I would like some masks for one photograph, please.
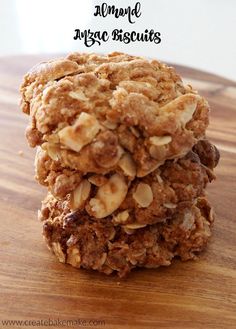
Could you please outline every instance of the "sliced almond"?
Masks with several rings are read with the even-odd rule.
[[[51,159],[55,161],[59,160],[60,153],[60,149],[59,145],[50,143],[48,142],[46,142],[42,144],[41,147],[45,152],[46,150],[46,152]]]
[[[136,128],[132,127],[130,127],[130,129],[134,136],[138,138],[140,137],[140,133],[139,132]]]
[[[69,92],[69,96],[72,98],[77,100],[88,101],[88,98],[87,98],[82,90],[80,90],[76,91],[77,92],[73,91]]]
[[[184,126],[191,120],[194,113],[197,107],[197,103],[201,98],[200,96],[192,93],[188,93],[178,97],[172,101],[157,110],[160,112],[165,113],[172,113],[176,114],[177,118],[178,118],[181,125]]]
[[[184,215],[183,221],[180,225],[180,227],[184,229],[185,230],[192,230],[192,229],[195,224],[195,220],[193,214],[190,210],[187,210]]]
[[[171,209],[173,209],[177,207],[177,205],[172,203],[164,203],[164,205],[163,203],[164,207]]]
[[[151,145],[149,149],[149,152],[152,158],[156,159],[160,161],[164,159],[166,155],[167,151],[166,147],[163,145],[158,146],[156,145]]]
[[[129,216],[129,213],[126,209],[125,211],[123,211],[117,214],[113,219],[114,222],[118,224],[123,224],[128,220]]]
[[[58,259],[61,263],[65,263],[65,255],[62,250],[61,246],[59,242],[52,242],[52,249]]]
[[[129,224],[125,225],[125,228],[128,229],[134,230],[142,228],[146,226],[146,224],[132,223],[133,224]]]
[[[47,141],[50,143],[54,144],[58,144],[60,142],[59,137],[57,134],[52,134],[48,136]]]
[[[73,125],[74,126],[68,126],[59,131],[58,136],[59,134],[60,142],[69,148],[77,152],[79,152],[83,146],[87,145],[88,144],[92,141],[99,131],[100,127],[99,123],[95,117],[87,113],[83,112],[82,112],[77,119]]]
[[[183,111],[181,112],[180,117],[180,121],[183,126],[185,126],[187,122],[189,122],[192,118],[193,115],[195,111],[197,106],[197,102],[195,102],[191,104],[188,104],[185,106]]]
[[[72,192],[71,197],[71,207],[74,211],[74,209],[78,209],[82,206],[89,196],[91,188],[91,184],[89,183],[87,179],[83,179],[75,190]]]
[[[167,136],[153,136],[149,138],[150,143],[153,145],[160,146],[168,144],[172,141],[172,137],[169,135],[165,135]]]
[[[153,195],[151,187],[148,184],[144,183],[139,183],[134,193],[133,192],[133,197],[135,201],[139,204],[139,206],[143,207],[147,207],[152,203],[153,199]]]
[[[112,227],[111,232],[108,238],[108,240],[111,240],[115,237],[116,233],[116,229],[115,231],[114,227]]]
[[[55,161],[59,160],[60,156],[60,150],[59,146],[58,146],[54,144],[50,144],[50,142],[47,148],[47,152],[51,159]]]
[[[146,168],[146,170],[141,167],[142,168],[138,168],[137,173],[137,177],[144,177],[146,176],[157,169],[158,168],[165,162],[163,161],[159,161],[155,163],[153,163],[153,165],[147,170]]]
[[[47,151],[47,148],[48,142],[43,142],[45,143],[41,144],[41,148],[45,151]],[[39,150],[41,149],[39,148],[38,148]]]
[[[113,130],[117,128],[117,123],[112,122],[108,120],[106,120],[101,123],[107,128],[111,130]]]
[[[131,235],[135,232],[135,230],[126,228],[127,227],[123,226],[123,230],[124,230],[126,234]]]
[[[156,177],[159,184],[162,184],[163,182],[163,180],[159,174],[156,174]]]
[[[128,176],[135,177],[136,173],[136,165],[132,157],[129,153],[124,153],[120,160],[118,164],[120,167],[124,172],[124,174]]]
[[[98,175],[93,175],[88,178],[88,181],[92,184],[99,187],[105,184],[108,180],[105,176],[101,175],[96,174]]]
[[[120,204],[122,203],[126,196],[128,189],[127,185],[125,181],[124,177],[118,174],[113,174],[115,175],[111,176],[107,183],[100,187],[95,197],[91,199],[89,203],[90,207],[88,210],[94,217],[99,218],[103,218],[109,215],[119,208]]]
[[[107,253],[103,253],[100,259],[100,261],[99,259],[97,266],[98,264],[98,268],[101,268],[104,264],[106,261],[107,257]]]
[[[70,264],[75,267],[79,268],[81,263],[81,258],[79,249],[76,247],[70,247],[72,248],[68,248],[67,253],[67,263]]]

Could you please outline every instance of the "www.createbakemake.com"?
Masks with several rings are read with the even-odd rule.
[[[109,35],[107,31],[96,31],[94,32],[89,29],[87,30],[81,31],[80,29],[76,29],[75,32],[74,40],[83,40],[84,43],[86,47],[90,47],[94,45],[94,44],[98,44],[100,46],[103,42],[107,42],[111,37],[111,40],[116,41],[122,42],[126,44],[128,44],[132,42],[152,42],[158,45],[161,41],[161,36],[160,32],[155,32],[152,28],[151,30],[145,29],[146,30],[142,33],[134,31],[128,32],[121,29],[116,29],[112,31],[111,35]]]
[[[49,318],[47,319],[42,319],[20,320],[11,320],[9,319],[1,320],[2,327],[0,328],[7,327],[11,328],[30,327],[28,328],[37,327],[50,327],[56,328],[71,327],[76,328],[80,327],[93,328],[100,328],[104,327],[105,329],[106,324],[105,320],[101,319],[84,319],[80,318],[76,319],[58,319],[60,318],[54,319]]]

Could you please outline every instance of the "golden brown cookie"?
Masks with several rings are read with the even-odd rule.
[[[48,188],[48,194],[43,202],[40,217],[44,224],[43,233],[49,247],[61,262],[110,274],[115,270],[122,278],[134,267],[157,267],[161,265],[169,265],[175,256],[179,256],[182,260],[193,259],[205,246],[210,236],[210,228],[213,221],[213,212],[205,196],[205,189],[208,183],[215,179],[214,169],[219,162],[219,151],[206,138],[206,131],[209,121],[209,104],[190,86],[185,86],[173,68],[158,61],[116,52],[106,55],[73,53],[66,57],[39,64],[25,75],[21,88],[21,108],[30,118],[26,134],[29,145],[38,148],[35,159],[36,177],[37,181]]]
[[[200,96],[188,86],[184,86],[180,78],[173,69],[155,60],[151,60],[119,53],[113,53],[106,56],[93,54],[87,55],[78,53],[70,55],[66,58],[40,64],[31,70],[25,77],[21,89],[23,111],[30,115],[30,124],[27,130],[27,138],[31,146],[41,145],[43,149],[59,159],[62,165],[84,172],[104,174],[118,169],[124,157],[129,157],[133,161],[136,177],[143,177],[157,168],[168,159],[184,156],[198,140],[204,137],[208,121],[209,106],[205,99]]]
[[[191,151],[183,158],[175,160],[170,160],[151,173],[142,178],[135,178],[131,180],[122,176],[122,170],[116,173],[104,175],[94,174],[84,174],[78,171],[62,167],[59,160],[52,160],[45,151],[39,150],[36,156],[36,178],[43,185],[47,186],[49,190],[56,198],[61,199],[67,198],[71,209],[80,211],[84,210],[90,215],[98,219],[107,217],[109,221],[112,214],[112,221],[117,224],[155,224],[153,223],[164,221],[181,207],[182,203],[191,203],[198,197],[204,194],[204,190],[208,182],[216,178],[213,172],[212,163],[217,164],[216,154],[208,153],[208,157],[210,162],[210,168],[201,163],[201,159],[198,155],[198,149],[206,164],[206,155],[203,155],[202,144],[208,145],[210,149],[210,143],[206,140],[197,142],[194,148],[195,152]],[[113,184],[118,184],[118,188],[112,188]],[[109,194],[105,194],[107,190]]]
[[[131,225],[125,225],[123,226],[115,225],[110,221],[103,219],[99,221],[89,215],[84,211],[77,211],[71,212],[67,201],[59,201],[49,194],[43,202],[40,214],[40,218],[43,223],[43,232],[47,245],[54,253],[60,262],[69,264],[78,268],[83,268],[96,270],[108,274],[115,272],[121,277],[125,276],[132,269],[136,267],[142,267],[153,268],[170,265],[173,258],[177,256],[184,260],[195,259],[197,254],[204,249],[211,234],[211,227],[214,217],[211,207],[205,197],[198,197],[193,205],[186,205],[180,209],[172,216],[168,218],[165,222],[138,228]]]

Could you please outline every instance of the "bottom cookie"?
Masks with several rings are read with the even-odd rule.
[[[205,197],[200,197],[195,200],[194,204],[183,203],[172,217],[167,219],[164,223],[160,223],[143,227],[131,225],[121,226],[115,226],[110,221],[93,219],[85,212],[71,211],[68,206],[68,201],[59,201],[49,194],[43,202],[39,217],[43,222],[43,234],[46,240],[48,246],[54,253],[60,262],[71,264],[73,267],[91,269],[108,274],[115,272],[121,277],[126,276],[133,268],[138,267],[155,268],[163,265],[165,266],[170,265],[173,258],[178,257],[183,260],[195,259],[198,253],[204,249],[211,234],[211,225],[214,218],[212,209],[209,203]]]

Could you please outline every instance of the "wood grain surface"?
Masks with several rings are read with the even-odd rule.
[[[135,271],[125,280],[121,281],[114,276],[109,277],[95,272],[75,269],[70,266],[59,263],[46,247],[41,235],[41,224],[37,220],[37,210],[47,191],[34,182],[33,164],[35,151],[28,148],[24,134],[28,118],[20,112],[18,104],[18,88],[23,74],[33,65],[52,56],[20,56],[0,59],[0,219],[0,320],[22,320],[26,321],[33,320],[61,320],[80,319],[86,321],[76,325],[63,327],[78,328],[84,327],[95,328],[182,328],[212,328],[219,329],[236,328],[236,220],[235,216],[236,202],[236,83],[223,78],[181,66],[176,66],[179,73],[208,99],[212,108],[208,136],[218,147],[221,153],[221,160],[216,172],[219,179],[208,187],[209,198],[216,209],[216,217],[212,238],[207,249],[196,262],[192,261],[184,263],[177,260],[170,267],[153,270],[144,269]],[[0,328],[21,328],[20,324],[6,326],[0,322]],[[33,323],[26,328],[35,328]],[[49,328],[43,325],[39,328]]]

